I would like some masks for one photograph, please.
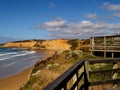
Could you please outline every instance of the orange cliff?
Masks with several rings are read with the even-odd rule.
[[[67,40],[58,39],[56,40],[48,40],[41,42],[43,43],[38,43],[40,49],[46,49],[59,50],[70,50],[71,44],[70,46],[67,42],[69,41]]]
[[[69,40],[58,39],[56,40],[28,40],[24,41],[10,42],[6,43],[3,47],[12,48],[20,48],[35,49],[42,49],[43,51],[43,49],[47,50],[45,49],[50,50],[70,50],[71,45],[70,45],[66,42]]]
[[[84,47],[89,47],[89,46],[88,42],[87,44],[83,44],[87,41],[84,40],[74,39],[69,40],[65,39],[58,39],[54,40],[27,40],[23,41],[9,42],[3,45],[3,47],[12,48],[22,48],[29,49],[44,50],[67,50],[76,49],[80,49]]]
[[[9,42],[3,45],[3,47],[12,48],[25,48],[32,49],[32,48],[36,43],[36,41],[32,40],[28,40],[26,41],[19,41],[13,42]]]

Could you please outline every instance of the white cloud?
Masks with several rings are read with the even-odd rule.
[[[103,8],[104,9],[112,12],[113,14],[113,16],[120,17],[120,4],[112,4],[109,2],[104,2],[102,6]]]
[[[114,16],[120,17],[120,11],[119,13],[115,13]]]
[[[95,13],[88,13],[90,14],[86,14],[85,16],[90,19],[97,20],[98,18],[97,14]]]
[[[116,11],[120,11],[120,4],[112,4],[108,6],[108,9],[111,10]]]
[[[51,36],[53,36],[59,38],[88,38],[92,36],[97,36],[110,35],[114,33],[120,33],[120,24],[116,24],[102,23],[93,23],[89,21],[81,21],[77,23],[71,22],[73,23],[67,23],[65,20],[61,19],[56,19],[48,22],[46,22],[42,25],[38,25],[40,26],[37,28],[44,30],[46,30],[52,33]]]
[[[48,22],[45,23],[45,26],[54,27],[58,27],[63,26],[66,22],[66,21],[61,19],[58,19]]]
[[[109,2],[104,2],[103,4],[103,8],[113,11],[120,11],[120,4],[112,4]]]

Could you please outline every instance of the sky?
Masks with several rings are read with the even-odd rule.
[[[76,39],[76,38],[80,39],[89,38],[93,36],[98,36],[111,35],[120,34],[120,0],[0,0],[0,36],[4,37],[8,37],[16,39],[60,39],[58,38],[65,39]]]

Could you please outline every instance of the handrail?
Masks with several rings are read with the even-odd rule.
[[[76,76],[76,81],[72,84],[69,90],[88,90],[90,85],[91,86],[106,84],[115,84],[119,82],[120,82],[120,78],[111,79],[107,80],[95,81],[89,81],[89,77],[88,77],[89,75],[87,74],[96,73],[100,73],[112,71],[114,72],[118,72],[120,69],[120,68],[106,69],[108,70],[102,69],[104,70],[90,71],[89,72],[89,67],[85,65],[89,64],[88,65],[92,64],[107,63],[114,63],[114,64],[118,62],[120,62],[120,58],[116,58],[118,59],[109,59],[103,60],[105,59],[101,60],[86,60],[88,61],[81,60],[71,67],[64,73],[59,77],[56,79],[42,90],[46,90],[68,90],[67,88],[67,84],[76,74],[77,78]],[[79,71],[82,67],[84,67],[84,71],[82,72],[80,73],[82,74],[78,75]],[[78,84],[82,79],[83,81],[81,82],[84,82],[80,85],[78,85]]]
[[[104,80],[92,82],[90,82],[90,86],[93,86],[105,84],[118,84],[116,83],[120,82],[120,78],[116,79],[114,79]]]
[[[84,61],[82,60],[76,63],[75,65],[74,65],[59,77],[42,90],[61,90],[62,88],[64,88],[64,90],[66,90],[67,87],[67,84],[68,82],[79,70],[81,67],[84,66]],[[81,76],[77,78],[81,79]],[[75,84],[75,86],[78,84]],[[82,76],[83,76],[83,75]],[[76,82],[75,82],[76,83]],[[73,87],[72,87],[73,88]]]
[[[120,62],[120,58],[115,58],[113,59],[104,59],[92,60],[88,60],[89,64],[102,63],[115,63]]]
[[[112,79],[105,80],[93,81],[89,81],[89,86],[92,86],[106,84],[118,84],[116,83],[120,82],[120,78],[117,78],[117,77],[113,79],[111,76]],[[90,64],[88,65],[95,64],[106,63],[106,64],[108,63],[111,64],[109,63],[114,64],[113,67],[116,63],[117,65],[117,62],[120,62],[120,58],[113,58],[115,59],[111,59],[97,60],[90,60],[86,61]],[[107,69],[97,70],[91,70],[90,69],[89,74],[95,73],[93,74],[99,73],[103,74],[105,72],[112,72],[110,73],[114,75],[114,73],[120,72],[120,67],[116,67],[118,68]]]

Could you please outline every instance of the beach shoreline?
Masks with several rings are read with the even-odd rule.
[[[6,78],[0,79],[0,89],[3,90],[19,90],[22,84],[26,83],[28,81],[31,71],[32,73],[33,66],[29,68],[16,75],[11,76]]]
[[[28,81],[32,71],[34,67],[34,65],[32,66],[31,67],[24,70],[17,74],[4,78],[0,78],[0,89],[3,90],[19,90],[21,86],[27,82]],[[43,61],[41,60],[45,60],[49,57],[53,55],[56,51],[54,50],[46,50],[45,52],[46,54],[42,57],[37,60],[35,64],[38,62]]]

